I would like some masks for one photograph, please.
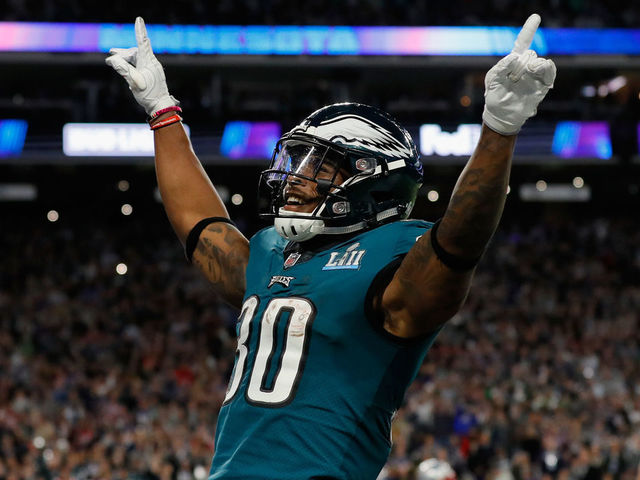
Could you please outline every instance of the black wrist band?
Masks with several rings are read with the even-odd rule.
[[[441,221],[439,218],[434,224],[430,231],[431,244],[434,251],[439,260],[446,266],[452,270],[460,273],[468,271],[474,268],[479,261],[481,257],[473,259],[466,258],[451,254],[444,249],[439,243],[437,239],[437,231]]]
[[[199,221],[191,230],[188,235],[185,244],[185,255],[191,264],[194,251],[197,245],[199,237],[203,229],[207,227],[211,223],[219,222],[228,223],[235,226],[234,222],[229,219],[225,217],[209,217]]]

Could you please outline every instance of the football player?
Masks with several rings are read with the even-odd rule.
[[[125,78],[137,102],[146,110],[155,139],[155,160],[160,193],[168,216],[189,257],[226,301],[240,308],[236,360],[218,422],[210,479],[374,479],[384,464],[391,448],[390,423],[430,346],[445,322],[458,311],[468,292],[475,268],[499,221],[505,200],[516,135],[552,86],[556,72],[554,64],[529,49],[541,19],[534,14],[526,22],[511,52],[486,74],[484,124],[477,148],[460,176],[443,218],[434,223],[408,219],[422,180],[422,166],[411,137],[392,117],[373,107],[352,103],[332,104],[313,113],[278,141],[269,167],[258,181],[265,216],[274,218],[274,225],[257,233],[249,242],[233,223],[194,152],[182,126],[178,101],[169,94],[162,66],[154,56],[143,20],[135,21],[137,48],[111,50],[106,62]]]

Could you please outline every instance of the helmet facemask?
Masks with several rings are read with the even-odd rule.
[[[262,173],[259,188],[262,202],[269,204],[269,210],[261,213],[262,217],[276,217],[274,222],[277,232],[288,240],[301,241],[307,240],[319,233],[325,233],[326,227],[325,221],[334,221],[344,217],[348,213],[347,202],[341,183],[351,175],[346,168],[345,153],[336,148],[313,139],[294,135],[280,140],[275,148],[270,168]]]

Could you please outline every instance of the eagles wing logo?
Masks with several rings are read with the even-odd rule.
[[[308,126],[303,124],[295,128],[292,132],[299,131],[324,138],[330,141],[351,146],[361,147],[378,152],[392,158],[409,158],[412,154],[403,143],[394,137],[390,132],[362,117],[352,114],[347,114],[326,121],[317,126]]]
[[[271,288],[275,283],[282,284],[282,285],[288,288],[290,286],[290,282],[296,277],[289,276],[275,275],[276,276],[272,276],[267,288]]]

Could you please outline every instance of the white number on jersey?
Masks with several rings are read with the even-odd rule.
[[[303,370],[309,338],[311,324],[315,316],[315,308],[309,299],[299,297],[273,298],[267,305],[261,319],[258,333],[259,337],[248,385],[245,396],[250,404],[274,407],[287,405],[293,398]],[[258,298],[252,295],[245,302],[241,311],[236,362],[224,403],[228,403],[236,394],[244,374],[249,353],[248,344],[251,332],[250,325],[259,303]],[[287,318],[287,323],[283,340],[284,344],[278,358],[273,358],[277,348],[277,340],[278,325],[282,318]],[[266,385],[267,377],[273,364],[278,365],[269,389]]]

